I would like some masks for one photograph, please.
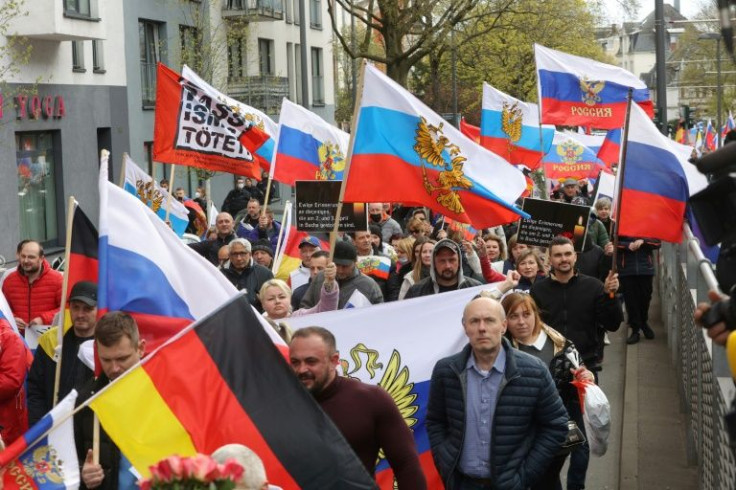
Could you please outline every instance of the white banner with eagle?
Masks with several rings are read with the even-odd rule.
[[[154,211],[162,220],[166,220],[166,207],[169,201],[168,197],[169,193],[158,185],[154,179],[143,171],[126,153],[123,161],[125,173],[123,189],[139,198],[143,203]],[[188,211],[185,205],[172,197],[170,205],[169,221],[173,229],[179,237],[184,233],[189,223],[188,216]]]
[[[328,329],[335,335],[343,373],[367,383],[381,385],[392,396],[413,433],[424,472],[427,477],[428,488],[441,488],[441,482],[433,464],[425,423],[431,373],[437,361],[460,351],[468,343],[461,322],[464,306],[482,289],[495,289],[492,284],[472,288],[407,300],[380,304],[364,308],[334,311],[290,319],[288,323],[294,329],[317,325]],[[376,468],[378,482],[383,489],[392,489],[393,474],[383,458]]]

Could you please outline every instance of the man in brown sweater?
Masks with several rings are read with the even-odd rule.
[[[338,376],[336,369],[339,359],[335,338],[330,331],[320,327],[309,327],[295,331],[290,344],[290,362],[299,379],[338,428],[371,475],[375,475],[375,466],[379,449],[383,450],[396,478],[399,490],[417,489],[426,490],[426,481],[422,471],[413,437],[391,396],[381,387],[365,384],[357,380]]]

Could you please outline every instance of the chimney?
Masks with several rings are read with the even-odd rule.
[[[675,10],[676,10],[681,13],[680,6],[680,0],[674,0],[674,4],[673,5]]]

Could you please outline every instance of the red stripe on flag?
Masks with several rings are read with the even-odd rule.
[[[623,189],[621,203],[619,227],[619,234],[623,236],[639,237],[644,236],[674,243],[679,243],[682,238],[682,226],[687,203],[659,195],[630,189]]]
[[[159,354],[143,366],[161,395],[191,437],[195,447],[200,452],[210,454],[223,445],[231,443],[235,440],[248,441],[248,445],[261,459],[269,472],[269,479],[276,481],[285,488],[298,488],[297,484],[281,463],[241,405],[219,372],[219,369],[195,332],[190,332],[178,341],[175,348],[162,349]],[[172,366],[197,366],[197,369],[188,369],[185,375],[171,376]],[[192,386],[202,387],[202,392],[192,390]],[[165,384],[158,380],[166,380]]]
[[[621,127],[625,117],[627,102],[603,104],[597,104],[593,106],[589,106],[582,102],[575,102],[544,98],[543,103],[542,123],[559,124],[559,121],[564,120],[566,125],[573,126],[590,126],[600,129],[616,129]],[[638,103],[647,113],[651,118],[653,115],[653,105],[651,101]]]
[[[513,145],[509,145],[509,140],[505,138],[499,138],[481,135],[481,146],[485,147],[513,164],[522,164],[535,171],[540,166],[540,162],[543,156],[542,152],[540,152]]]
[[[297,180],[306,180],[310,181],[315,180],[318,169],[315,165],[307,161],[282,153],[278,153],[275,162],[274,179],[287,185],[294,186]]]

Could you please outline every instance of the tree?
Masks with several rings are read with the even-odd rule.
[[[553,1],[519,0],[512,9],[502,13],[498,18],[483,20],[493,23],[492,29],[482,23],[457,32],[456,37],[460,38],[457,49],[458,107],[472,124],[479,124],[482,85],[485,81],[498,89],[522,100],[533,101],[537,98],[536,88],[537,84],[533,43],[538,43],[547,47],[609,63],[614,63],[595,41],[596,18],[584,0],[559,0]],[[418,92],[423,92],[425,102],[439,112],[448,112],[452,99],[451,73],[453,69],[446,45],[436,72],[430,65],[417,72],[420,76],[416,83]],[[423,91],[418,87],[438,87],[436,91],[427,89]]]
[[[472,24],[489,17],[494,18],[510,8],[518,0],[366,0],[358,4],[353,0],[334,0],[328,3],[328,10],[335,36],[351,58],[363,58],[386,65],[387,75],[405,87],[410,70],[421,60],[448,40],[452,31],[460,24]],[[338,7],[354,18],[362,35],[353,48],[350,36],[341,30],[337,23]],[[380,50],[376,53],[375,46],[379,46]]]
[[[13,35],[12,27],[20,18],[28,15],[24,8],[25,0],[3,0],[0,4],[0,113],[11,107],[15,95],[25,92],[35,92],[35,83],[29,88],[10,88],[7,80],[13,80],[20,74],[22,69],[30,60],[32,52],[32,44],[25,37]]]

